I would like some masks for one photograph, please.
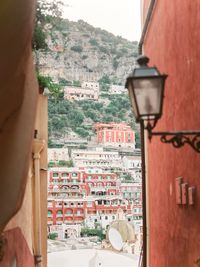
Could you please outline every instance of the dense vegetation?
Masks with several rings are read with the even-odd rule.
[[[89,139],[89,141],[94,134],[92,128],[94,123],[99,122],[109,123],[110,122],[125,122],[129,124],[134,130],[138,129],[135,124],[135,120],[130,110],[130,105],[128,97],[126,94],[122,95],[115,95],[103,94],[99,101],[84,100],[71,102],[67,100],[61,99],[57,102],[54,101],[54,97],[49,99],[49,133],[50,137],[55,136],[61,138],[68,132],[72,131],[78,134],[80,137]],[[136,141],[139,146],[139,136],[136,132]]]
[[[101,240],[105,239],[105,235],[103,231],[104,230],[100,228],[100,229],[83,228],[82,228],[81,231],[81,237],[85,237],[98,236],[100,241],[103,241]]]
[[[93,128],[94,123],[99,122],[125,122],[137,131],[134,118],[130,110],[130,106],[127,94],[119,95],[109,95],[109,89],[112,84],[123,85],[122,75],[119,69],[128,60],[133,60],[137,55],[137,42],[131,42],[126,40],[119,36],[115,36],[108,32],[99,28],[96,28],[81,20],[77,22],[72,22],[66,19],[61,19],[62,9],[62,2],[57,0],[53,2],[42,0],[37,0],[37,6],[36,25],[33,40],[33,48],[35,51],[39,85],[43,88],[48,88],[50,92],[49,99],[49,146],[54,147],[52,140],[63,138],[73,133],[82,138],[90,140],[94,135]],[[84,100],[71,102],[64,99],[63,92],[63,88],[68,85],[81,86],[81,80],[71,80],[63,76],[55,76],[51,73],[51,77],[42,75],[39,68],[41,55],[45,57],[45,55],[50,55],[56,64],[60,65],[62,57],[65,60],[61,62],[70,70],[71,66],[77,66],[91,72],[94,70],[103,74],[98,81],[100,85],[100,97],[99,101]],[[95,67],[91,68],[93,61],[93,51],[98,58],[99,65]],[[61,51],[54,52],[57,46],[62,47]],[[110,73],[103,72],[105,67],[109,69]],[[136,139],[139,146],[139,136],[136,132]],[[55,66],[52,65],[47,68],[53,70]]]

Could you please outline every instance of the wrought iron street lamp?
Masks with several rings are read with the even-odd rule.
[[[177,148],[181,147],[186,143],[190,145],[196,152],[200,152],[200,131],[190,131],[168,132],[154,132],[152,131],[156,125],[158,120],[161,118],[162,114],[164,94],[165,84],[166,79],[168,75],[160,74],[159,70],[155,67],[148,67],[149,58],[145,56],[140,56],[137,60],[139,67],[134,69],[133,71],[127,78],[125,87],[128,89],[132,110],[136,118],[136,122],[140,122],[141,140],[141,146],[142,168],[142,193],[143,223],[143,241],[142,262],[142,266],[145,267],[147,266],[147,229],[146,206],[146,182],[145,145],[144,130],[146,129],[148,133],[149,140],[151,140],[152,136],[160,136],[161,142],[166,143],[170,143]]]
[[[165,82],[167,75],[163,74],[161,75],[157,68],[148,66],[149,58],[145,56],[140,56],[137,60],[139,67],[134,69],[132,73],[127,77],[126,83],[126,87],[128,90],[132,108],[134,114],[137,122],[143,123],[145,129],[148,131],[148,136],[151,141],[152,136],[160,136],[161,142],[166,143],[171,143],[174,147],[178,148],[182,147],[186,143],[190,145],[195,151],[200,153],[200,131],[189,131],[167,132],[154,132],[151,130],[156,126],[157,120],[161,118],[162,114],[163,103],[164,95]]]

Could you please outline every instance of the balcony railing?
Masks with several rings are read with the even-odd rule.
[[[56,214],[56,217],[63,217],[63,214]]]
[[[60,192],[77,192],[77,193],[81,192],[81,190],[76,188],[77,189],[61,189]]]

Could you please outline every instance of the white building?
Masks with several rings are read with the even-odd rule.
[[[81,85],[82,88],[95,90],[95,91],[99,92],[99,83],[95,82],[83,82]]]
[[[76,87],[70,86],[66,86],[64,89],[64,99],[71,100],[69,101],[78,100],[86,100],[84,99],[93,100],[98,100],[99,94],[99,92],[97,90],[88,88]]]
[[[96,150],[72,150],[72,154],[71,155],[73,162],[76,167],[98,168],[107,169],[115,169],[120,170],[118,169],[123,169],[122,159],[118,152],[104,151],[103,148],[96,148]]]
[[[142,168],[141,163],[141,157],[139,156],[126,156],[122,158],[124,159],[123,160],[124,168],[129,172],[130,172],[135,181],[140,181],[142,176],[141,169]]]
[[[69,159],[68,149],[66,148],[49,148],[48,151],[48,162],[53,162],[64,161],[68,161]]]
[[[64,224],[61,224],[57,225],[50,225],[49,228],[49,232],[52,233],[56,233],[58,236],[58,240],[62,240],[68,237],[69,238],[76,238],[80,237],[81,230],[81,226],[79,224],[69,225]]]
[[[120,94],[127,93],[127,89],[123,86],[119,85],[111,85],[110,89],[109,90],[110,94]]]

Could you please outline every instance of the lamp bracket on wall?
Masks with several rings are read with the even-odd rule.
[[[200,131],[188,131],[168,132],[153,132],[152,130],[156,125],[157,121],[154,121],[152,125],[151,121],[148,121],[144,128],[148,131],[148,137],[151,142],[152,137],[155,136],[160,136],[160,139],[162,143],[171,144],[176,148],[180,148],[184,146],[186,144],[190,145],[196,152],[200,153]]]

